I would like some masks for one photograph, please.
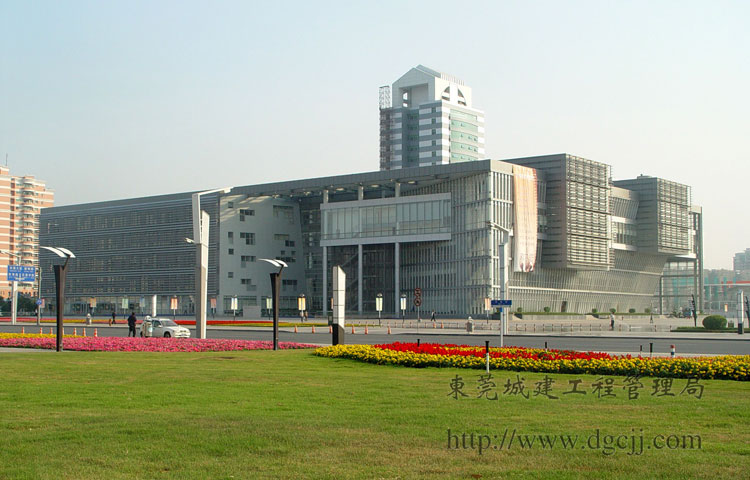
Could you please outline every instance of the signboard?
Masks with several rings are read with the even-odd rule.
[[[127,310],[129,306],[129,302],[127,298],[122,298],[121,305],[122,309]]]
[[[91,297],[90,299],[89,297],[89,305],[91,308],[95,308],[97,305],[97,301],[95,297]]]
[[[28,282],[33,282],[36,277],[36,267],[32,266],[12,265],[7,265],[7,281]]]
[[[217,301],[215,297],[212,297],[210,300],[210,305],[212,309],[216,309]]]
[[[488,297],[486,297],[485,300],[485,306],[484,304],[485,311],[490,311],[491,309],[491,304],[492,306],[491,299]]]
[[[413,302],[415,307],[420,307],[422,303],[422,292],[421,288],[417,287],[414,290],[414,300]]]
[[[233,297],[231,298],[230,309],[233,310],[237,310],[238,308],[238,299],[237,297]]]
[[[510,300],[492,300],[491,303],[492,306],[510,306],[512,305],[512,301]]]
[[[537,252],[538,215],[537,182],[536,169],[517,165],[513,165],[514,214],[513,261],[513,270],[517,272],[530,272],[534,270]]]
[[[176,297],[171,297],[170,302],[170,309],[172,310],[176,310],[178,307],[178,298]]]

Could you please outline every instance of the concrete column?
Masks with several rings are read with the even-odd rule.
[[[394,269],[395,303],[395,311],[397,317],[400,312],[400,243],[395,241],[394,248]]]
[[[323,300],[323,315],[325,316],[328,311],[328,306],[329,306],[327,285],[328,275],[328,266],[327,268],[328,260],[328,255],[327,246],[322,246],[323,254],[322,259],[323,281],[323,294],[322,292]]]
[[[364,199],[364,187],[360,185],[359,187],[358,185],[358,192],[357,199],[361,201],[362,200]]]
[[[362,291],[364,290],[362,287],[362,244],[360,243],[357,247],[357,310],[361,316],[362,313]]]
[[[395,187],[394,196],[398,198],[399,196],[400,198],[401,186],[400,182],[395,182]]]

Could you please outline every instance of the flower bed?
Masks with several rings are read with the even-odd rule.
[[[750,356],[686,357],[669,358],[661,357],[648,358],[644,357],[616,356],[603,353],[532,349],[509,347],[509,348],[490,348],[490,364],[492,369],[557,373],[608,375],[636,375],[640,376],[713,379],[750,380]],[[485,368],[485,349],[481,347],[431,344],[397,343],[378,345],[340,345],[315,349],[315,355],[334,358],[347,358],[377,364],[401,365],[411,367]]]
[[[273,343],[269,341],[256,341],[225,339],[199,339],[110,337],[80,337],[66,336],[63,345],[64,350],[81,351],[183,352],[208,352],[273,349]],[[0,347],[15,347],[49,349],[56,349],[55,335],[23,334],[6,334],[0,337]],[[317,345],[289,342],[279,342],[279,349],[313,348]]]

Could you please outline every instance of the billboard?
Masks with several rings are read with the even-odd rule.
[[[538,210],[537,203],[537,181],[536,170],[525,166],[513,165],[514,189],[514,224],[513,233],[514,237],[513,244],[513,270],[517,272],[530,272],[534,270],[537,253]]]

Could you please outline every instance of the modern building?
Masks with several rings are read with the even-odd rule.
[[[270,295],[269,265],[261,258],[281,258],[290,265],[283,273],[282,310],[287,314],[295,313],[298,295],[305,294],[310,312],[326,313],[331,292],[330,267],[340,265],[347,274],[347,310],[352,314],[374,315],[377,294],[383,294],[384,314],[399,314],[400,296],[406,295],[411,315],[414,288],[422,289],[422,311],[457,316],[484,314],[485,298],[512,300],[514,310],[578,312],[659,308],[658,292],[668,263],[674,258],[700,258],[700,222],[691,222],[691,211],[700,217],[700,210],[690,206],[690,187],[651,177],[611,182],[611,166],[566,154],[504,160],[484,160],[382,170],[374,172],[234,187],[229,193],[203,196],[203,208],[210,214],[209,294],[220,313],[231,314],[231,299],[237,296],[243,316],[265,315],[265,301]],[[95,297],[98,310],[136,308],[149,312],[152,295],[157,295],[159,313],[169,313],[170,298],[177,296],[180,314],[193,312],[195,249],[183,240],[191,235],[190,193],[49,208],[42,211],[41,236],[44,245],[68,247],[77,255],[68,272],[68,311],[83,310]],[[53,282],[43,282],[42,291],[50,306],[53,302]],[[45,279],[55,258],[44,253],[41,258]]]
[[[485,158],[484,142],[484,113],[472,107],[472,90],[459,79],[419,65],[406,73],[389,87],[385,86],[380,88],[380,170],[386,170],[457,163]]]
[[[0,250],[8,253],[0,253],[0,297],[9,298],[11,291],[11,283],[7,278],[7,265],[15,264],[37,266],[38,262],[37,254],[39,243],[39,215],[42,208],[51,207],[54,202],[54,193],[46,188],[45,183],[30,175],[20,176],[11,175],[8,167],[0,165]],[[20,293],[32,294],[36,289],[34,283],[20,283],[18,287]]]
[[[750,276],[750,247],[743,252],[739,252],[734,255],[733,264],[734,271],[741,275],[745,277]]]

